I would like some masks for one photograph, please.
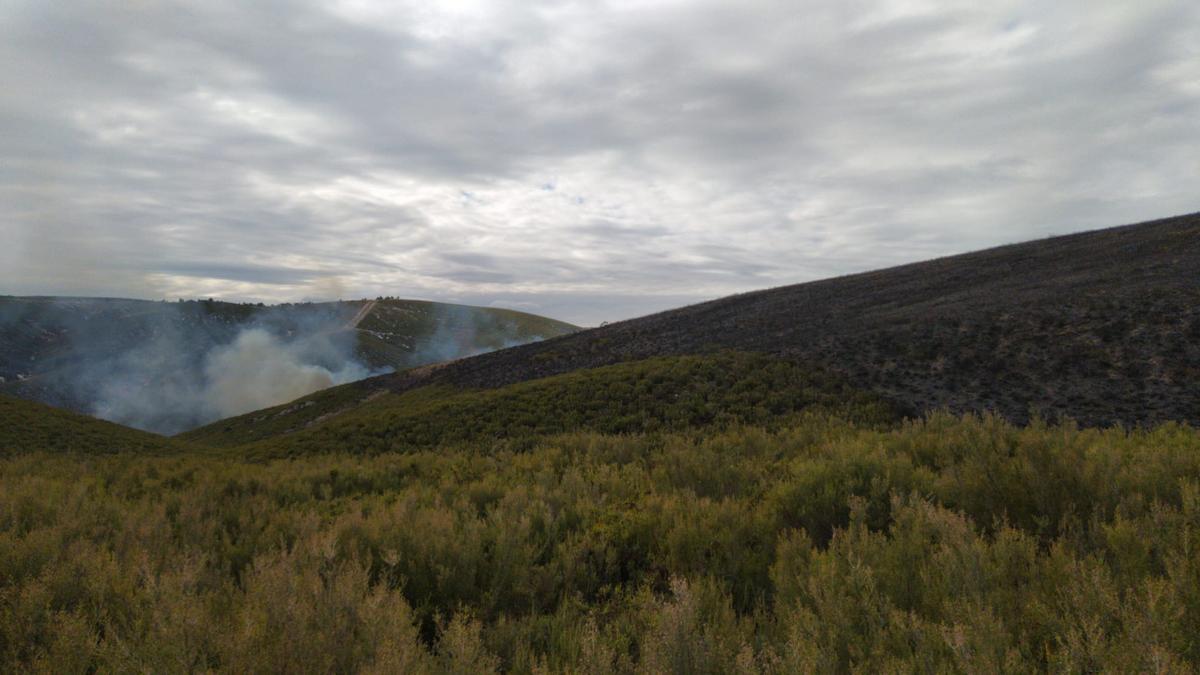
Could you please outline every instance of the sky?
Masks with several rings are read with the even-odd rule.
[[[87,295],[151,298],[204,297],[267,302],[389,296],[512,307],[588,326],[734,293],[846,274],[997,245],[1200,210],[1200,3],[1193,1],[846,0],[796,1],[614,0],[606,2],[487,1],[0,0],[0,294]]]

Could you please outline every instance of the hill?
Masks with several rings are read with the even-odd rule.
[[[150,453],[154,454],[177,451],[186,447],[178,442],[153,434],[38,403],[0,395],[0,457],[42,452],[78,454]]]
[[[839,378],[845,386],[886,400],[892,408],[914,417],[926,411],[995,412],[1016,423],[1025,423],[1035,414],[1045,418],[1069,417],[1087,426],[1148,425],[1172,420],[1200,424],[1200,390],[1190,384],[1200,377],[1200,214],[1029,242],[873,272],[743,294],[490,353],[363,380],[323,401],[322,394],[305,400],[305,408],[282,406],[274,411],[269,429],[253,414],[200,433],[223,444],[309,427],[353,414],[359,404],[389,395],[448,387],[456,389],[492,389],[588,369],[667,356],[710,354],[731,350],[767,355]]]
[[[580,330],[576,326],[545,317],[502,308],[481,307],[389,298],[348,304],[363,309],[355,327],[358,337],[356,352],[364,361],[375,367],[408,368],[460,358],[568,334]]]
[[[160,432],[176,432],[221,417],[279,403],[320,388],[382,372],[466,356],[576,331],[570,324],[510,310],[393,299],[269,306],[208,301],[156,302],[118,299],[0,297],[0,392]],[[249,366],[256,366],[263,372],[255,379]],[[213,363],[219,356],[228,367]]]
[[[769,354],[814,365],[844,377],[853,386],[882,395],[913,414],[940,408],[954,412],[993,411],[1022,424],[1035,412],[1047,418],[1070,416],[1085,425],[1138,425],[1173,420],[1200,423],[1200,306],[1200,213],[1168,219],[1022,243],[895,268],[738,295],[455,362],[436,369],[399,373],[371,381],[370,385],[398,392],[431,384],[470,387],[496,387],[582,369],[659,356],[701,353],[731,349]]]

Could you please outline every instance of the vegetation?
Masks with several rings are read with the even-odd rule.
[[[390,298],[365,301],[284,304],[271,306],[203,300],[168,302],[95,298],[20,297],[0,296],[0,394],[46,403],[79,412],[93,412],[112,379],[128,371],[130,361],[150,372],[139,387],[129,386],[130,396],[160,380],[184,377],[197,387],[203,385],[205,359],[215,348],[232,343],[241,331],[254,327],[264,328],[284,342],[321,335],[333,342],[336,354],[321,354],[320,364],[332,369],[352,359],[372,370],[404,369],[576,332],[577,327],[547,318],[510,310]],[[160,431],[190,428],[198,423],[190,417],[152,428]]]
[[[1132,430],[1091,430],[1037,421],[1022,429],[992,417],[933,415],[918,421],[882,424],[863,406],[795,408],[785,383],[804,380],[795,366],[728,353],[717,357],[656,361],[494,392],[426,392],[421,413],[399,414],[401,399],[370,402],[352,418],[234,450],[98,454],[24,451],[0,459],[0,671],[105,672],[628,672],[1189,671],[1200,662],[1200,432],[1179,424]],[[629,411],[617,406],[607,418],[581,412],[626,400],[650,402],[672,391],[699,402],[697,375],[716,377],[707,393],[729,409],[649,428],[688,406],[655,408],[647,418],[605,427]],[[734,366],[764,390],[784,392],[778,409],[757,395],[718,394],[739,385],[720,378]],[[470,400],[486,423],[469,433],[419,431],[466,423],[447,402]],[[522,407],[555,402],[552,411],[584,429],[564,432]],[[391,425],[379,449],[358,445],[375,424]],[[235,456],[265,446],[293,457]],[[643,401],[635,395],[640,381],[653,393]],[[690,386],[672,390],[671,373]],[[733,414],[765,406],[762,416]]]
[[[0,672],[413,672],[417,673],[1196,672],[1200,661],[1200,430],[1172,420],[1197,420],[1196,347],[1183,338],[1200,334],[1196,285],[1200,216],[1187,217],[1015,246],[874,273],[747,294],[473,358],[354,383],[167,439],[32,404],[0,397]],[[487,321],[382,298],[363,309],[359,346],[385,361],[413,351],[406,330],[456,340],[545,337],[535,316],[491,312]],[[24,320],[7,324],[15,337],[51,346],[56,333]],[[184,317],[220,315],[219,303],[187,304]],[[1101,428],[1083,429],[1056,416],[1073,412]],[[987,408],[1028,424],[1016,427],[998,416],[956,413]],[[31,359],[10,349],[0,361],[26,368]],[[950,408],[905,420],[901,412]]]
[[[573,430],[593,430],[613,434],[774,423],[792,413],[821,407],[862,423],[898,421],[896,409],[876,397],[851,389],[839,378],[796,363],[753,354],[724,352],[705,356],[664,357],[571,373],[496,389],[462,389],[445,386],[429,386],[394,394],[360,383],[329,389],[284,406],[221,421],[184,434],[178,438],[213,446],[244,446],[252,441],[263,441],[237,450],[241,455],[272,456],[321,452],[333,446],[345,452],[376,453],[473,440],[504,440],[510,442]],[[304,432],[284,439],[283,433]]]
[[[1200,426],[1200,342],[1187,336],[1200,334],[1200,213],[1160,221],[1039,240],[883,270],[740,294],[456,362],[434,373],[435,383],[464,387],[498,387],[578,370],[648,358],[729,349],[770,354],[816,364],[913,411],[998,412],[1017,424],[1029,421],[1031,411],[1049,419],[1067,415],[1087,426],[1133,426],[1180,420]],[[428,384],[395,378],[392,389]]]
[[[408,368],[477,354],[576,332],[576,326],[544,317],[512,310],[390,298],[377,298],[369,313],[358,323],[356,355],[374,367]]]
[[[87,455],[125,452],[154,453],[175,452],[187,446],[153,434],[54,408],[41,404],[0,395],[0,457],[50,450],[61,453]]]

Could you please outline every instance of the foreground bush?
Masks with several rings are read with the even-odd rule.
[[[631,435],[581,433],[544,437],[523,451],[486,443],[370,457],[336,453],[256,464],[192,452],[165,456],[28,454],[0,460],[0,671],[94,672],[700,672],[1117,671],[1184,672],[1200,666],[1200,433],[1178,425],[1124,433],[1042,424],[1017,429],[993,418],[935,416],[890,430],[860,428],[830,416],[810,414],[783,428]]]

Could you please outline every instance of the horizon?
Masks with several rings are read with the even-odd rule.
[[[17,1],[0,12],[0,71],[11,84],[0,93],[0,198],[7,207],[0,223],[0,294],[155,299],[178,297],[268,304],[384,296],[519,310],[588,327],[734,294],[874,270],[1007,244],[1196,212],[1200,161],[1200,6],[1190,3],[1069,3],[1048,8],[1032,2],[926,4],[896,0],[805,5],[694,3],[387,3],[368,0],[328,3],[279,0],[266,4],[154,2],[125,7]]]
[[[529,314],[564,322],[581,329],[595,328],[609,323],[640,318],[661,312],[720,299],[729,296],[719,296],[694,300],[684,305],[676,305],[618,319],[600,321],[593,324],[584,324],[567,321],[556,316],[540,314],[523,309],[504,306],[495,302],[486,305],[448,301],[419,297],[404,297],[384,294],[373,297],[306,298],[295,300],[268,301],[252,298],[188,297],[166,298],[95,295],[52,295],[40,294],[18,295],[0,293],[0,298],[59,300],[109,300],[166,303],[198,302],[213,301],[223,303],[272,307],[291,305],[367,302],[378,300],[390,300],[402,302],[418,302],[485,309],[498,309]],[[849,271],[841,274],[771,287],[754,288],[729,294],[733,295],[820,281],[824,281],[874,272],[879,272],[905,266],[1029,243],[1142,225],[1200,215],[1200,211],[1164,216],[1134,223],[1126,223],[1089,228],[1069,233],[1051,233],[1044,236],[1028,240],[1005,242],[983,248],[954,252],[933,258],[903,262],[885,267]]]

